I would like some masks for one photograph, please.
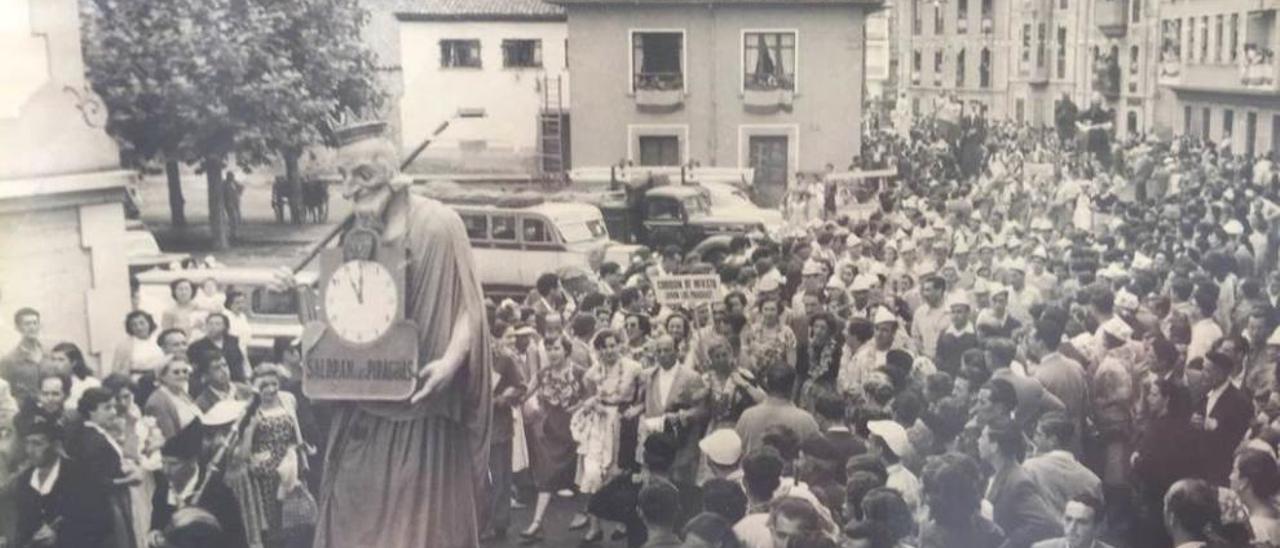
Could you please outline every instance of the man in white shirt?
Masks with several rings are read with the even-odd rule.
[[[871,434],[870,447],[872,454],[876,455],[884,464],[888,474],[886,486],[899,492],[910,509],[915,512],[920,508],[922,485],[918,478],[901,463],[902,459],[909,456],[912,450],[906,429],[895,421],[889,420],[868,421],[867,427]]]
[[[911,334],[921,353],[932,360],[936,359],[937,342],[940,335],[950,325],[949,309],[943,304],[947,289],[945,280],[938,276],[929,276],[922,281],[921,292],[924,302],[914,312],[911,330]]]

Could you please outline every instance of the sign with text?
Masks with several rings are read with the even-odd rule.
[[[720,298],[718,274],[700,274],[698,275],[672,275],[659,277],[655,280],[654,287],[657,299],[662,306],[692,306],[714,302]]]
[[[327,330],[310,346],[304,344],[303,391],[308,398],[318,400],[404,400],[412,395],[417,382],[418,330],[412,322],[398,321],[377,343],[363,348],[352,349]]]

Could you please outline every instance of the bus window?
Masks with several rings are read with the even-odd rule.
[[[251,310],[254,314],[265,315],[296,315],[299,308],[297,293],[291,290],[287,291],[276,291],[266,287],[258,287],[252,291],[250,303]]]
[[[486,215],[482,214],[465,214],[461,216],[465,226],[468,237],[473,240],[483,240],[487,238],[488,228],[488,219]]]
[[[515,223],[515,216],[494,216],[492,219],[492,229],[491,234],[493,239],[498,240],[516,240]]]
[[[527,243],[544,243],[552,241],[545,223],[542,219],[526,218],[522,220],[523,230],[523,240]]]

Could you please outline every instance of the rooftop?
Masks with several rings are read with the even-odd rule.
[[[565,21],[566,17],[561,7],[541,0],[398,0],[395,13],[398,20],[407,21]]]

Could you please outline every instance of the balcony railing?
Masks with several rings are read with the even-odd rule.
[[[637,91],[642,90],[652,90],[656,91],[671,90],[682,90],[684,85],[683,80],[683,74],[680,72],[654,72],[650,73],[636,73],[634,76],[634,86]]]
[[[994,24],[992,19],[988,17],[984,17],[981,22],[981,32],[984,34],[991,34],[993,31]]]
[[[684,93],[683,88],[684,84],[682,73],[638,73],[634,75],[635,95],[635,101],[638,108],[643,111],[652,112],[670,112],[680,109],[683,104]]]
[[[761,91],[770,91],[779,89],[790,90],[794,90],[794,79],[793,75],[781,74],[759,74],[752,72],[744,74],[744,87],[746,90]]]

